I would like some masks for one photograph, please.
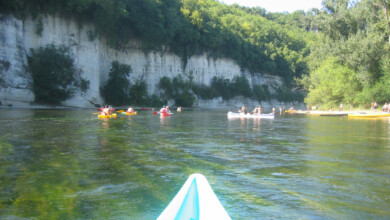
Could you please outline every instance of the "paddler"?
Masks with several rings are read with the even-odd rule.
[[[242,106],[241,110],[237,110],[241,113],[247,114],[247,111],[245,106]]]
[[[130,106],[127,110],[126,112],[130,113],[134,113],[135,112],[133,108]]]
[[[110,109],[108,106],[106,106],[102,109],[101,114],[102,115],[110,115],[111,114]]]
[[[160,110],[159,112],[161,113],[165,113],[166,111],[166,107],[164,105]]]

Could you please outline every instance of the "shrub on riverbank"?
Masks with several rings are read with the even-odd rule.
[[[51,44],[37,49],[31,49],[30,53],[27,57],[28,64],[27,71],[31,73],[33,82],[32,88],[35,95],[35,102],[42,104],[51,104],[53,105],[58,104],[74,95],[76,91],[80,90],[84,93],[89,87],[89,82],[82,77],[82,73],[80,69],[76,67],[68,49],[64,46],[59,46],[57,47]]]
[[[269,87],[266,85],[255,85],[253,89],[250,86],[248,79],[244,76],[235,76],[232,80],[221,77],[213,77],[210,86],[193,83],[191,73],[187,80],[180,75],[172,79],[165,77],[160,79],[159,87],[162,91],[162,100],[174,100],[176,105],[190,107],[194,105],[196,100],[194,96],[195,94],[199,99],[208,100],[220,97],[224,100],[227,101],[239,96],[254,99],[260,102],[275,99],[279,101],[287,102],[298,101],[303,102],[303,94],[297,92],[293,92],[292,88],[286,87],[274,88],[275,92],[274,94],[271,93]]]
[[[128,78],[129,74],[132,71],[131,66],[125,64],[121,64],[117,61],[112,61],[109,73],[109,77],[107,82],[101,89],[101,94],[105,102],[109,104],[118,106],[128,104],[130,101],[129,90],[130,92],[130,82]]]
[[[165,76],[160,79],[159,87],[161,91],[161,98],[164,100],[168,100],[170,99],[175,101],[175,106],[191,107],[193,106],[196,100],[196,98],[192,90],[194,86],[192,78],[192,74],[190,74],[187,79],[188,80],[185,79],[180,75],[171,79]]]
[[[106,104],[118,106],[134,105],[138,105],[159,106],[165,104],[162,100],[155,95],[149,96],[147,92],[147,85],[145,81],[141,78],[132,83],[129,79],[130,74],[132,71],[131,66],[126,64],[122,64],[117,61],[112,61],[108,81],[100,90],[102,96]]]

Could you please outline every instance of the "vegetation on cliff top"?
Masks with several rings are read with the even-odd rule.
[[[41,13],[48,14],[58,14],[75,18],[82,22],[92,22],[95,26],[98,33],[107,39],[109,44],[115,48],[124,48],[130,40],[137,40],[141,43],[144,50],[167,49],[181,56],[185,60],[192,55],[205,53],[214,58],[225,57],[233,59],[243,68],[247,68],[253,73],[266,73],[281,76],[288,81],[307,72],[304,56],[308,53],[308,43],[314,41],[315,37],[314,33],[308,32],[303,32],[298,28],[293,28],[278,23],[256,14],[248,13],[245,8],[237,6],[228,6],[213,0],[107,0],[103,1],[93,0],[58,0],[54,1],[30,0],[9,1],[5,0],[0,0],[0,5],[3,10],[13,11],[17,15],[23,17],[31,14],[37,18]]]
[[[224,57],[233,59],[242,67],[253,73],[265,73],[282,76],[289,85],[294,77],[307,95],[306,102],[311,105],[337,105],[341,103],[355,105],[365,105],[372,101],[384,102],[389,101],[390,73],[390,50],[389,45],[390,25],[389,15],[390,0],[362,0],[358,1],[340,0],[323,0],[323,10],[315,9],[307,12],[299,11],[292,13],[269,13],[261,8],[247,8],[236,5],[228,6],[215,0],[55,0],[22,0],[14,1],[0,0],[0,12],[13,12],[16,16],[25,17],[29,15],[37,17],[47,14],[53,14],[75,18],[81,23],[92,22],[96,28],[98,35],[104,37],[113,48],[124,48],[130,40],[140,41],[144,50],[169,50],[181,56],[185,60],[192,55],[205,53],[214,58]],[[280,97],[287,97],[288,93],[283,89],[279,89]],[[266,91],[260,87],[255,87],[260,95]]]

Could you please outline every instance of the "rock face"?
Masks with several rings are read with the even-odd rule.
[[[246,71],[241,69],[232,59],[208,59],[206,55],[190,57],[184,70],[181,58],[174,54],[161,52],[150,52],[146,54],[133,44],[121,50],[115,50],[109,47],[104,40],[94,34],[94,26],[86,24],[80,26],[77,22],[59,17],[43,16],[35,20],[28,18],[24,20],[18,19],[11,15],[0,14],[0,100],[2,105],[11,104],[15,106],[29,106],[34,100],[34,95],[31,89],[31,76],[23,69],[27,62],[26,56],[31,48],[35,49],[49,44],[64,45],[70,48],[76,64],[83,72],[83,77],[90,81],[90,89],[83,95],[79,94],[63,103],[64,106],[93,107],[93,103],[103,103],[99,90],[107,82],[109,69],[113,60],[132,66],[131,81],[142,78],[147,84],[149,94],[158,93],[157,86],[161,77],[166,76],[171,78],[183,74],[192,73],[196,83],[209,85],[213,76],[219,76],[230,79],[238,75],[245,75],[252,85],[257,84],[272,84],[281,85],[282,80],[274,76],[253,76]]]

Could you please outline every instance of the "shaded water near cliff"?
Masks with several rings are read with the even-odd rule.
[[[187,111],[176,113],[170,118],[160,118],[152,115],[152,111],[144,111],[135,116],[98,120],[91,110],[0,110],[0,218],[57,219],[155,219],[174,196],[191,173],[201,173],[205,175],[224,207],[233,219],[363,219],[390,218],[390,120],[352,120],[345,117],[340,118],[299,115],[278,115],[274,120],[262,119],[227,119],[226,112],[221,110]]]

